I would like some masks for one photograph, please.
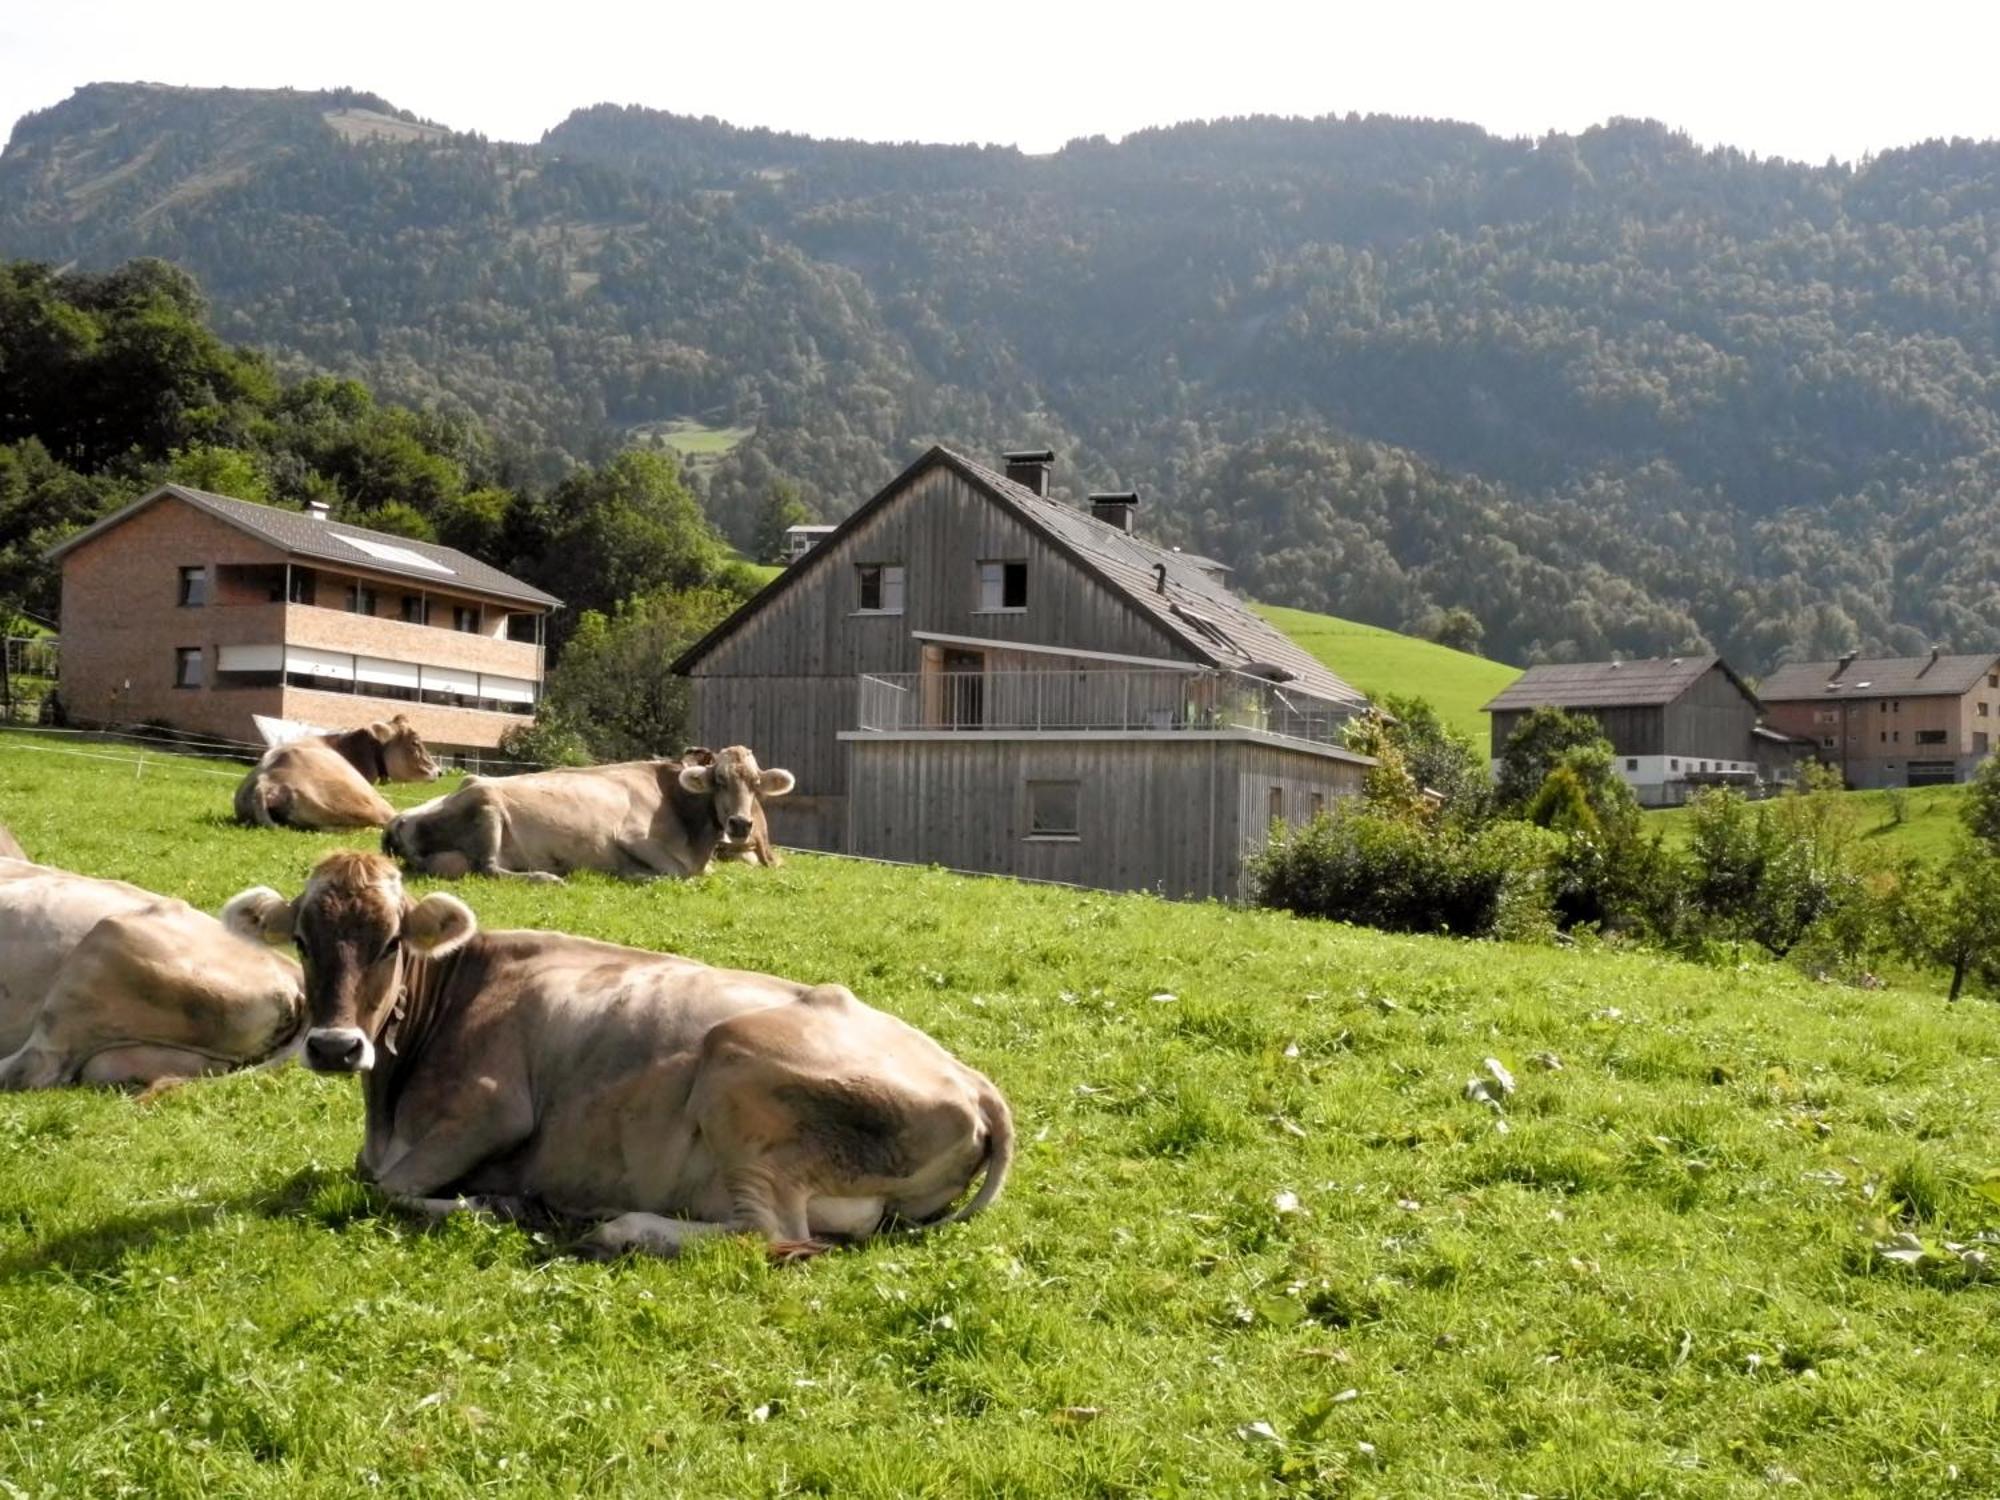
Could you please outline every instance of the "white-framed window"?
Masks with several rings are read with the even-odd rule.
[[[179,570],[178,605],[185,607],[200,607],[208,604],[209,594],[207,569],[203,566],[182,566]]]
[[[992,560],[979,563],[979,608],[981,612],[1024,611],[1027,606],[1027,563],[1023,560]]]
[[[1035,780],[1027,782],[1028,839],[1078,839],[1080,835],[1080,781]]]
[[[858,595],[858,611],[864,613],[900,614],[904,611],[905,591],[905,569],[902,564],[858,564],[857,571]]]
[[[205,681],[205,661],[203,648],[198,646],[188,647],[177,647],[175,651],[175,687],[180,688],[201,688]]]

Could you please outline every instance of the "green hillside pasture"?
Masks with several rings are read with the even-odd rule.
[[[468,883],[460,889],[489,924],[561,927],[855,988],[991,1073],[1014,1101],[1023,1149],[1005,1198],[972,1223],[772,1269],[746,1241],[708,1243],[683,1262],[585,1263],[561,1254],[561,1238],[469,1218],[430,1231],[401,1220],[351,1177],[361,1111],[354,1084],[293,1069],[195,1083],[147,1104],[79,1090],[0,1099],[0,1489],[26,1495],[995,1495],[1752,1496],[1799,1484],[1801,1494],[1990,1495],[2000,1490],[2000,1319],[1976,1238],[2000,1222],[1978,1185],[1995,1158],[2000,1011],[1813,984],[1775,967],[1693,968],[1653,956],[1397,938],[1286,917],[798,856],[782,868],[659,885]],[[228,777],[59,756],[0,738],[0,814],[46,859],[171,890],[211,907],[253,881],[293,889],[334,838],[228,826]],[[1492,1056],[1520,1080],[1503,1117],[1463,1092]],[[1874,1245],[1908,1233],[1901,1261]]]
[[[1855,792],[1848,796],[1861,846],[1892,861],[1911,854],[1936,863],[1948,856],[1963,826],[1961,819],[1967,788],[1961,785],[1914,789],[1904,793],[1905,820],[1898,824],[1893,815],[1891,794],[1881,791]],[[1687,808],[1670,808],[1648,813],[1649,821],[1663,831],[1670,846],[1685,847],[1690,834]]]
[[[754,434],[750,427],[713,427],[690,419],[672,419],[634,427],[630,433],[633,440],[645,445],[671,448],[694,463],[697,470],[710,468],[742,442]]]
[[[1259,605],[1258,611],[1345,680],[1375,699],[1385,695],[1418,696],[1430,702],[1447,725],[1467,737],[1483,755],[1490,741],[1489,721],[1480,708],[1520,675],[1520,669],[1378,627],[1296,609]]]

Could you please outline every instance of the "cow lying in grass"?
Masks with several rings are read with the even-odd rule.
[[[4,824],[0,824],[0,859],[27,861],[27,856],[18,842]]]
[[[299,970],[285,959],[187,904],[117,881],[95,879],[19,860],[0,859],[0,1089],[38,1089],[74,1083],[147,1085],[241,1067],[279,1056],[303,1031],[305,1015]]]
[[[338,850],[321,861],[294,902],[261,887],[234,898],[230,909],[299,949],[312,1019],[303,1057],[314,1070],[362,1074],[366,1121],[359,1170],[391,1194],[443,1213],[462,1196],[597,1220],[586,1249],[674,1254],[692,1236],[735,1231],[763,1235],[776,1258],[798,1258],[896,1221],[929,1223],[970,1217],[998,1197],[1014,1151],[1011,1113],[995,1086],[912,1027],[864,1004],[839,985],[812,986],[550,931],[480,932],[467,905],[442,892],[411,902],[392,863],[377,855]],[[979,1192],[954,1213],[951,1207],[983,1172]]]
[[[419,782],[436,780],[441,771],[417,732],[400,713],[389,720],[338,733],[305,738],[269,749],[239,785],[234,803],[236,820],[255,827],[289,826],[303,829],[386,828],[396,810],[373,789],[381,781]]]
[[[755,851],[762,800],[788,794],[795,783],[790,771],[760,768],[749,749],[737,745],[714,753],[709,763],[656,760],[549,771],[502,778],[471,778],[456,791],[393,818],[383,838],[383,850],[416,871],[450,879],[469,873],[548,880],[576,870],[595,870],[638,880],[705,874],[715,858]]]

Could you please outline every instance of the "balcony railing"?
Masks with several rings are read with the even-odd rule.
[[[978,731],[1048,733],[1091,731],[1117,733],[1247,730],[1324,745],[1340,745],[1343,725],[1355,709],[1250,675],[1216,670],[1090,669],[1082,670],[952,671],[863,675],[859,681],[857,716],[860,731],[879,733]]]

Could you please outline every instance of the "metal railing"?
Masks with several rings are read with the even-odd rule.
[[[1325,745],[1340,745],[1343,725],[1355,709],[1247,674],[1207,669],[1085,669],[1077,670],[949,671],[861,675],[858,686],[857,728],[876,733],[959,731],[1151,733],[1181,731],[1250,730]]]

